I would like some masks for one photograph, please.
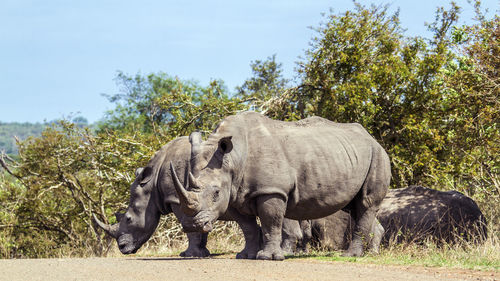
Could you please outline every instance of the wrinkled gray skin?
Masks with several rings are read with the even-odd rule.
[[[386,230],[383,241],[388,241],[396,237],[398,242],[403,239],[407,241],[421,242],[430,237],[437,242],[444,241],[452,243],[460,236],[459,240],[480,240],[487,237],[486,225],[486,221],[477,204],[470,198],[457,191],[440,191],[420,186],[411,186],[407,188],[391,190],[382,203],[377,216]],[[398,232],[403,234],[398,236]]]
[[[298,220],[316,219],[327,216],[342,209],[351,211],[354,222],[354,232],[352,241],[348,249],[344,254],[348,256],[361,256],[373,225],[376,221],[375,215],[387,191],[391,177],[389,158],[381,146],[358,124],[338,124],[319,117],[308,118],[297,122],[286,122],[276,121],[254,112],[244,112],[224,119],[204,143],[198,133],[191,134],[192,152],[192,179],[187,189],[181,185],[174,173],[174,182],[183,211],[193,219],[182,222],[184,228],[194,231],[207,232],[212,231],[212,223],[230,207],[254,220],[258,216],[261,222],[263,237],[263,248],[257,254],[257,259],[283,260],[284,256],[281,247],[283,217]]]
[[[296,239],[296,251],[308,252],[309,245],[315,248],[330,250],[345,250],[347,249],[352,238],[353,224],[353,220],[348,212],[341,210],[327,217],[313,220],[300,221],[300,223],[303,239]],[[367,242],[367,249],[373,253],[377,254],[379,252],[381,241],[384,235],[384,227],[378,221],[373,224]]]
[[[376,229],[371,230],[374,234],[373,239],[380,240],[384,243],[405,241],[416,242],[422,242],[429,238],[438,243],[444,241],[448,243],[452,243],[462,239],[482,242],[487,237],[486,222],[484,217],[476,203],[470,198],[456,191],[440,191],[420,186],[411,186],[401,189],[389,190],[380,207],[377,216],[386,233]],[[331,250],[347,249],[352,231],[352,221],[348,212],[340,211],[334,214],[324,218],[306,221],[301,221],[301,229],[303,233],[303,239],[297,238],[299,248],[305,250],[309,242],[315,247]],[[293,240],[288,242],[293,244]]]
[[[144,168],[140,168],[136,170],[136,178],[130,187],[130,199],[129,206],[124,214],[116,214],[118,223],[111,225],[104,224],[95,217],[94,218],[98,225],[102,228],[110,235],[116,239],[120,250],[124,254],[128,254],[135,253],[151,236],[155,230],[159,222],[160,216],[173,212],[180,222],[187,216],[180,210],[179,202],[172,183],[172,178],[167,164],[171,161],[175,163],[179,174],[184,175],[187,165],[187,160],[190,156],[190,144],[187,137],[180,137],[163,146],[152,158]],[[190,256],[201,257],[208,256],[209,252],[206,247],[207,235],[198,233],[188,233],[189,242],[188,249],[181,253],[181,256]]]
[[[125,214],[116,214],[118,223],[111,225],[104,224],[98,219],[94,217],[96,223],[110,235],[116,239],[120,250],[124,254],[135,253],[150,237],[154,232],[159,222],[160,216],[173,212],[180,222],[186,219],[186,215],[181,211],[178,198],[173,185],[168,164],[171,162],[175,163],[177,174],[185,175],[187,162],[190,158],[191,145],[187,137],[180,137],[170,142],[158,151],[144,168],[136,169],[136,178],[130,188],[130,199],[129,206]],[[259,248],[260,234],[250,234],[245,229],[255,229],[254,224],[247,225],[244,219],[240,220],[240,215],[233,210],[228,210],[228,213],[219,218],[225,220],[237,220],[240,226],[244,231],[247,241],[245,249],[237,256],[243,258],[254,258]],[[187,234],[189,242],[188,248],[180,255],[186,257],[205,257],[211,255],[206,246],[208,233],[200,233],[192,232]],[[290,220],[283,224],[284,241],[285,245],[293,245],[297,239],[302,239],[302,234],[296,222]],[[291,248],[286,248],[286,252],[291,252]],[[295,236],[286,236],[291,232]]]

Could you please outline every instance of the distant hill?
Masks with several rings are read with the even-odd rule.
[[[23,123],[15,122],[5,123],[0,121],[0,151],[5,151],[6,154],[13,155],[17,154],[18,152],[14,136],[21,140],[23,140],[31,136],[39,136],[46,127],[53,123],[57,122],[56,120],[45,123],[29,123],[27,122]],[[80,126],[89,126],[86,118],[79,116],[70,120]]]
[[[21,140],[23,140],[30,136],[39,136],[47,124],[35,123],[19,123],[15,122],[11,123],[6,123],[0,122],[0,151],[4,151],[8,154],[17,154],[17,149],[15,140],[14,136]]]

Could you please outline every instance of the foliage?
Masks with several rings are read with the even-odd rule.
[[[108,97],[110,101],[116,103],[116,108],[106,114],[106,118],[100,125],[100,131],[111,130],[129,133],[140,131],[146,134],[155,134],[159,145],[177,136],[186,135],[195,130],[208,132],[212,130],[218,121],[224,116],[230,115],[245,108],[238,99],[228,97],[227,89],[222,81],[213,80],[208,87],[203,87],[192,81],[184,81],[171,77],[164,73],[152,74],[143,77],[139,75],[131,77],[119,72],[116,80],[121,87],[121,93]]]
[[[251,106],[257,109],[261,109],[268,100],[279,97],[286,88],[287,84],[289,81],[282,76],[282,64],[276,62],[276,54],[264,60],[258,60],[251,62],[250,67],[251,67],[253,76],[245,81],[242,85],[236,88],[237,94],[242,100],[251,104]]]
[[[268,115],[276,119],[294,120],[313,115],[321,116],[337,122],[357,122],[363,125],[389,153],[392,161],[393,188],[404,187],[413,184],[420,184],[439,189],[456,189],[469,195],[482,194],[475,197],[488,195],[498,199],[498,159],[499,90],[498,83],[498,16],[489,22],[484,19],[477,25],[461,28],[462,32],[451,27],[457,22],[460,8],[452,3],[449,11],[442,8],[437,9],[435,22],[427,26],[435,34],[431,40],[415,37],[405,38],[396,13],[388,14],[387,7],[374,6],[366,7],[356,2],[356,10],[338,14],[329,14],[326,22],[319,29],[303,61],[299,62],[298,71],[302,80],[300,85],[285,91],[283,95],[270,101],[265,109]],[[452,39],[463,38],[468,33],[469,38],[461,42],[462,57],[457,52],[457,46]]]
[[[47,128],[37,137],[31,137],[18,143],[19,151],[18,161],[11,160],[9,164],[2,158],[4,165],[20,185],[19,192],[12,195],[10,185],[2,186],[0,196],[16,196],[15,200],[8,198],[6,202],[17,202],[12,206],[1,206],[0,212],[6,214],[1,218],[1,224],[10,224],[9,241],[5,242],[3,256],[36,257],[53,256],[62,251],[70,251],[77,255],[102,255],[108,251],[113,241],[104,235],[92,222],[92,213],[106,221],[114,222],[113,213],[127,207],[128,187],[133,180],[133,170],[144,165],[158,148],[177,136],[187,134],[196,129],[209,131],[223,116],[231,114],[244,107],[238,100],[227,98],[222,82],[214,81],[207,87],[202,87],[192,82],[183,82],[163,74],[151,74],[145,78],[138,75],[132,78],[121,73],[117,76],[123,84],[124,92],[109,99],[118,103],[116,109],[109,113],[94,134],[89,128],[83,128],[72,122],[62,121]],[[175,222],[171,220],[162,224],[169,229]],[[150,240],[158,241],[156,236]],[[164,233],[164,229],[157,232]]]
[[[499,178],[500,160],[499,109],[499,16],[487,20],[476,3],[478,23],[468,26],[456,27],[460,8],[453,3],[448,10],[439,7],[434,23],[427,25],[434,35],[431,39],[404,36],[397,12],[390,15],[387,6],[364,6],[355,2],[356,10],[327,15],[297,68],[300,84],[290,87],[275,56],[251,62],[252,76],[236,89],[236,95],[232,97],[222,81],[212,81],[207,87],[162,73],[130,76],[120,72],[116,78],[120,93],[107,97],[116,107],[107,113],[94,130],[85,127],[86,119],[77,119],[50,124],[40,134],[18,141],[19,157],[15,160],[4,155],[0,159],[4,171],[0,176],[0,256],[5,257],[47,257],[69,252],[75,255],[100,255],[109,251],[112,241],[92,224],[91,212],[107,222],[115,222],[112,213],[126,207],[130,183],[135,169],[145,164],[155,151],[174,138],[198,130],[208,133],[222,117],[250,108],[259,110],[273,118],[283,120],[295,120],[314,115],[321,116],[337,122],[357,122],[363,125],[389,153],[392,163],[393,187],[405,187],[411,184],[421,184],[437,189],[453,189],[461,191],[477,200],[488,220],[493,239],[498,239],[500,189]],[[171,216],[162,219],[160,228],[143,248],[158,249],[160,244],[174,246],[180,244],[180,229]],[[220,229],[221,236],[234,237],[234,225]],[[6,124],[0,124],[0,136],[5,132]]]
[[[122,139],[110,133],[102,136],[94,136],[88,128],[81,129],[73,123],[63,121],[45,129],[40,137],[31,137],[19,144],[19,162],[12,164],[13,174],[23,186],[22,196],[18,198],[17,207],[14,213],[17,221],[13,230],[15,239],[10,256],[51,256],[63,246],[79,249],[79,254],[100,253],[108,247],[109,241],[101,241],[91,219],[91,212],[104,217],[111,214],[116,209],[123,208],[127,197],[127,191],[124,187],[131,181],[131,175],[123,171],[130,171],[140,163],[144,163],[153,150],[134,139]]]
[[[500,200],[500,81],[499,73],[500,65],[500,19],[498,15],[487,21],[476,3],[478,24],[455,29],[452,35],[460,54],[455,61],[442,70],[443,74],[443,87],[439,101],[441,117],[444,121],[439,124],[444,133],[445,149],[442,157],[447,160],[447,165],[443,170],[444,175],[440,178],[441,185],[447,184],[451,188],[461,190],[478,200],[492,212],[491,219],[498,223],[500,219],[500,211],[498,207]]]

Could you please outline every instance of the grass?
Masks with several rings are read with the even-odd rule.
[[[307,254],[289,256],[286,258],[309,258],[328,261],[334,261],[364,263],[372,264],[438,267],[487,271],[500,271],[500,246],[498,233],[494,233],[483,243],[462,242],[454,245],[446,244],[438,247],[434,242],[429,242],[422,244],[406,243],[382,247],[380,253],[376,255],[369,253],[362,257],[342,257],[340,252],[313,251]]]
[[[500,233],[494,226],[489,224],[490,234],[488,238],[481,243],[463,241],[457,244],[450,244],[438,245],[430,241],[420,244],[406,242],[398,244],[394,243],[387,246],[382,246],[379,255],[368,253],[362,257],[342,257],[340,251],[334,251],[311,250],[306,254],[287,255],[287,259],[313,259],[329,261],[351,262],[369,264],[437,267],[486,271],[500,271]],[[214,254],[235,254],[243,248],[244,242],[239,229],[233,221],[232,223],[222,223],[209,235],[207,248]],[[139,251],[138,256],[178,256],[180,252],[187,248],[187,239],[180,239],[169,243],[147,246]],[[118,251],[115,256],[121,256]]]

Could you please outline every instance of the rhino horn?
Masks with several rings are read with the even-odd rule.
[[[94,220],[100,228],[102,228],[107,234],[116,239],[117,239],[118,235],[119,222],[112,225],[106,224],[100,221],[95,215],[96,214],[92,214]]]
[[[190,134],[189,139],[190,142],[192,147],[191,155],[192,157],[197,155],[199,152],[200,145],[202,141],[202,139],[201,132],[197,131],[195,131]]]
[[[202,136],[200,131],[195,131],[190,134],[189,139],[189,140],[191,144],[191,158],[190,163],[191,167],[196,167],[196,157],[199,153],[201,149]],[[197,171],[192,171],[196,174],[197,174]]]
[[[170,166],[171,174],[173,181],[175,189],[178,195],[181,207],[184,213],[189,216],[193,216],[199,212],[200,210],[198,199],[198,195],[194,192],[188,191],[186,189],[181,183],[175,171],[174,165],[170,161]]]
[[[200,185],[198,184],[196,179],[194,175],[189,171],[188,173],[189,175],[189,183],[190,185],[188,186],[194,187],[192,188],[199,189],[200,187]]]

